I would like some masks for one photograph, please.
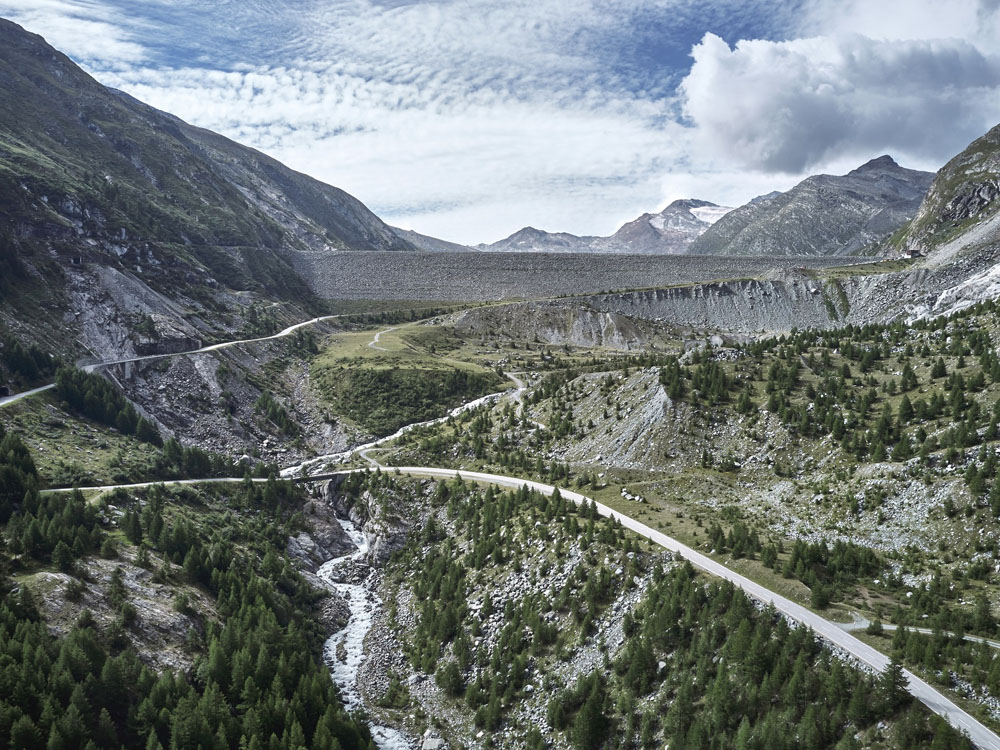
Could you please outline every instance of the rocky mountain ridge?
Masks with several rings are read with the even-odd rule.
[[[743,255],[851,255],[872,252],[875,246],[901,227],[914,216],[935,175],[901,167],[889,156],[885,155],[872,160],[843,176],[819,175],[809,177],[785,193],[771,193],[757,198],[727,214],[690,244],[688,251],[697,254]]]
[[[948,262],[961,250],[995,242],[1000,233],[997,220],[1000,192],[1000,124],[972,143],[964,150],[949,161],[936,175],[913,220],[894,239],[894,245],[903,252],[929,255],[932,262],[938,265]]]
[[[606,237],[592,236],[578,236],[568,233],[551,233],[531,227],[526,227],[497,242],[478,245],[476,249],[493,252],[574,252],[652,254],[683,254],[691,243],[731,209],[706,201],[695,199],[681,199],[674,201],[658,213],[645,213],[624,225],[612,235]]]
[[[118,354],[137,352],[137,323],[144,324],[146,343],[206,340],[239,327],[250,306],[284,303],[290,320],[300,320],[323,308],[287,259],[291,251],[316,254],[352,250],[410,251],[414,249],[351,195],[292,170],[261,153],[183,121],[100,84],[42,38],[0,18],[0,155],[0,320],[24,336],[74,356],[98,355],[112,340]]]

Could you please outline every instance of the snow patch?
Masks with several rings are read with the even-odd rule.
[[[694,214],[696,218],[709,224],[713,224],[734,209],[732,207],[718,206],[703,206],[690,209],[692,214]]]

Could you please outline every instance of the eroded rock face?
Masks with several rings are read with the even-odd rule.
[[[777,279],[736,281],[589,297],[588,302],[599,310],[701,330],[722,330],[733,333],[750,334],[788,330],[793,327],[828,327],[839,318],[840,310],[829,306],[841,306],[841,300],[832,297],[822,282],[791,273]]]
[[[306,518],[311,528],[289,538],[286,550],[287,554],[301,563],[304,570],[315,573],[321,565],[331,559],[346,555],[355,549],[354,544],[338,522],[336,512],[332,506],[322,502],[314,502],[310,504]]]
[[[114,359],[158,353],[190,350],[201,345],[201,332],[185,320],[183,307],[177,302],[154,290],[135,275],[113,267],[95,265],[66,272],[69,311],[64,314],[65,323],[80,331],[80,340],[95,359]]]
[[[579,303],[539,303],[535,302],[492,307],[476,308],[455,314],[450,320],[457,330],[502,340],[509,338],[524,340],[534,340],[557,346],[562,345],[603,348],[627,351],[638,350],[664,336],[662,328],[614,312],[600,312]]]
[[[140,411],[157,422],[164,432],[175,436],[185,444],[193,444],[240,461],[244,455],[283,465],[303,460],[310,455],[333,453],[368,436],[352,433],[330,417],[310,384],[308,359],[295,351],[288,340],[283,339],[247,346],[235,346],[206,353],[123,364],[105,368],[102,373],[116,381]],[[265,386],[300,429],[292,436],[267,418],[257,406],[264,387],[253,375],[268,365],[286,368]]]
[[[970,220],[984,221],[996,213],[998,206],[997,199],[1000,194],[1000,126],[996,126],[949,161],[937,174],[914,219],[905,229],[899,242],[903,248],[924,254],[939,261],[950,259],[952,252],[941,244],[951,244],[952,234]]]
[[[979,216],[1000,194],[1000,178],[994,177],[979,183],[974,183],[963,186],[950,201],[946,204],[942,213],[942,220],[956,222]]]
[[[817,279],[804,269],[773,274],[766,278],[728,281],[585,297],[580,299],[598,310],[697,331],[722,331],[729,335],[757,336],[784,333],[796,328],[834,328],[849,324],[885,323],[892,320],[944,314],[983,298],[970,284],[983,276],[983,268],[992,269],[1000,255],[999,243],[985,243],[974,251],[967,249],[946,264],[933,264],[933,259],[904,271],[850,276],[832,280]]]
[[[409,529],[405,527],[383,527],[370,536],[370,556],[372,563],[378,566],[384,565],[392,556],[396,552],[405,545]]]
[[[344,478],[339,477],[324,484],[321,496],[340,518],[348,519],[359,527],[365,535],[369,544],[368,562],[376,566],[383,566],[395,552],[404,546],[413,522],[403,514],[399,503],[394,502],[394,498],[380,498],[367,491],[363,492],[359,498],[353,503],[339,490]]]

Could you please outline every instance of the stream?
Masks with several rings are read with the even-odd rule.
[[[352,563],[362,560],[369,551],[368,541],[361,529],[349,520],[338,519],[339,523],[356,547],[355,551],[327,561],[317,570],[317,575],[349,604],[350,616],[346,626],[330,636],[324,645],[324,656],[332,677],[348,710],[366,709],[357,684],[357,676],[364,660],[364,640],[382,603],[377,596],[363,584],[345,582]],[[393,434],[342,452],[320,456],[280,471],[283,477],[301,476],[324,464],[344,462],[353,456],[392,441],[416,428],[441,423],[464,412],[495,401],[511,394],[523,410],[522,396],[526,386],[519,378],[511,377],[517,387],[511,390],[489,394],[456,407],[443,417],[404,426]],[[392,727],[369,724],[376,746],[381,750],[412,750],[417,744]]]
[[[380,599],[363,584],[346,583],[342,580],[353,562],[363,559],[369,548],[367,539],[360,529],[349,520],[338,519],[341,526],[356,546],[358,550],[325,562],[316,573],[323,580],[349,604],[350,617],[345,627],[331,635],[324,647],[325,660],[347,710],[366,709],[357,685],[357,676],[364,659],[364,640],[372,625],[373,619],[381,604]],[[410,750],[416,745],[403,734],[393,728],[370,724],[370,729],[376,745],[380,750]],[[345,657],[339,659],[338,652]]]

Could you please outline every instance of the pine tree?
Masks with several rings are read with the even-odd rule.
[[[908,680],[900,663],[893,657],[878,679],[879,691],[885,706],[891,711],[895,712],[908,702],[909,694],[907,690]]]
[[[900,403],[898,410],[898,419],[900,424],[908,424],[914,415],[914,409],[908,395],[904,395]]]
[[[595,673],[588,695],[574,720],[571,732],[571,739],[573,746],[579,750],[595,750],[603,744],[610,730],[610,723],[604,712],[604,702],[605,698],[602,682]]]
[[[61,572],[70,573],[74,570],[75,564],[75,558],[69,546],[63,541],[59,541],[54,550],[52,556],[53,563]]]

